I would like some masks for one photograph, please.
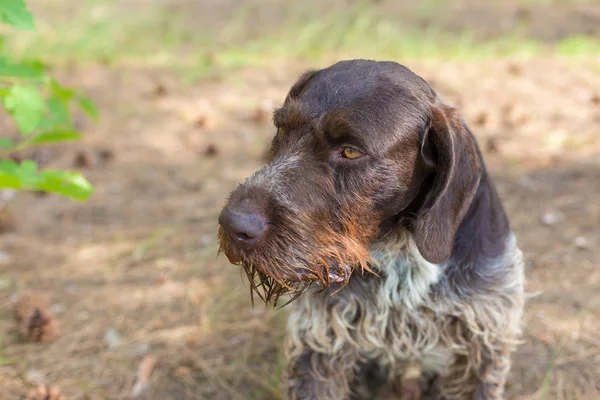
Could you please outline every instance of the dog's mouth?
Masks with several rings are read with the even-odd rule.
[[[324,290],[335,284],[336,288],[335,293],[347,285],[353,272],[356,268],[344,263],[325,267],[302,270],[304,272],[296,272],[292,277],[290,273],[283,277],[278,277],[267,274],[260,267],[244,262],[240,262],[241,266],[248,279],[250,286],[250,291],[252,303],[254,303],[254,293],[268,306],[269,305],[276,307],[281,303],[280,300],[284,300],[283,304],[277,308],[281,308],[291,303],[314,285]]]
[[[289,298],[282,307],[294,301],[308,289],[313,282],[309,281],[276,278],[265,273],[251,264],[250,265],[243,263],[242,268],[246,275],[250,285],[250,296],[253,305],[254,303],[254,293],[267,305],[272,305],[274,308],[279,302],[280,298],[285,297]]]
[[[368,235],[356,236],[357,232],[365,233],[365,229],[352,228],[340,233],[329,229],[327,224],[314,229],[302,229],[299,235],[295,232],[271,236],[268,240],[262,240],[250,248],[238,246],[226,235],[223,229],[219,230],[220,252],[224,253],[232,264],[240,266],[248,279],[253,303],[255,294],[267,305],[283,307],[295,300],[313,285],[322,291],[328,289],[334,294],[345,287],[355,272],[373,272],[369,266]],[[311,232],[311,240],[302,239],[310,236],[301,232]],[[280,300],[287,299],[282,306]]]

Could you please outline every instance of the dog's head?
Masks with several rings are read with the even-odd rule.
[[[368,270],[370,244],[389,231],[403,226],[411,232],[422,256],[430,262],[441,263],[450,256],[456,231],[474,196],[483,168],[475,142],[454,109],[444,105],[426,82],[406,68],[396,63],[356,60],[337,63],[329,68],[305,73],[291,89],[282,107],[274,112],[274,122],[277,132],[272,142],[267,165],[253,174],[232,193],[219,218],[219,236],[221,249],[232,263],[243,266],[253,287],[266,302],[274,301],[284,292],[300,293],[311,282],[317,281],[326,287],[335,282],[346,283],[356,269]]]

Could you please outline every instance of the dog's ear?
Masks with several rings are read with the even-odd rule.
[[[424,197],[422,205],[417,212],[414,235],[416,244],[421,254],[427,261],[439,264],[448,259],[451,255],[456,231],[466,213],[477,190],[483,170],[483,166],[474,139],[460,119],[456,110],[443,105],[432,107],[430,111],[430,123],[422,139],[421,146],[421,156],[426,165],[434,171],[432,183]]]
[[[294,84],[291,88],[288,94],[288,98],[295,98],[299,96],[310,81],[313,78],[319,73],[319,70],[308,70],[301,75]]]

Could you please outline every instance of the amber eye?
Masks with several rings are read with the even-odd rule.
[[[363,154],[363,153],[353,148],[347,147],[343,149],[342,155],[344,158],[353,159],[357,159],[364,155]]]
[[[285,134],[285,133],[284,129],[280,127],[281,128],[277,128],[277,135],[280,136],[284,136]]]

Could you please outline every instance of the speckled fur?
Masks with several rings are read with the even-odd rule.
[[[431,264],[420,256],[410,235],[404,234],[397,238],[374,246],[372,251],[373,265],[380,276],[356,282],[363,288],[345,288],[333,296],[327,291],[320,293],[307,293],[298,300],[289,318],[287,352],[290,362],[288,387],[291,399],[340,399],[359,398],[357,393],[364,393],[362,382],[357,381],[359,362],[375,360],[385,367],[390,381],[398,380],[409,363],[419,363],[423,371],[438,373],[441,378],[441,393],[448,399],[503,399],[503,388],[510,365],[510,355],[518,341],[523,303],[523,260],[514,237],[508,238],[504,257],[490,262],[502,265],[506,272],[502,283],[483,294],[475,294],[460,298],[442,277],[447,266]],[[377,296],[367,297],[361,295],[366,289]]]
[[[518,341],[523,303],[523,261],[507,217],[473,135],[456,109],[444,103],[424,80],[400,64],[365,60],[348,60],[303,75],[291,89],[282,106],[274,112],[275,133],[266,165],[232,192],[219,218],[220,251],[246,272],[252,289],[268,304],[276,304],[281,297],[291,295],[293,309],[289,318],[287,391],[290,399],[313,400],[376,399],[378,386],[398,386],[417,370],[447,399],[501,399],[510,364],[510,355]],[[347,157],[348,149],[359,151],[359,158]]]

